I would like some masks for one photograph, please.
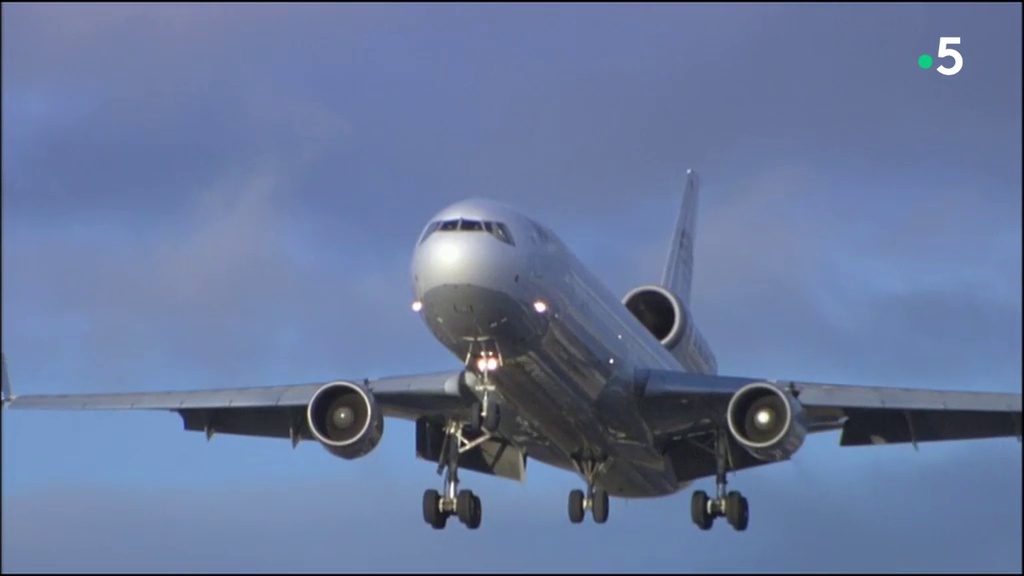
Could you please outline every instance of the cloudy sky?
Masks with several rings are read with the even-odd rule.
[[[433,213],[461,197],[486,196],[515,205],[554,228],[617,294],[658,279],[687,167],[701,171],[704,183],[696,251],[695,313],[725,373],[847,383],[1021,391],[1021,5],[797,5],[306,5],[116,6],[4,4],[2,17],[3,347],[16,391],[26,393],[177,389],[283,383],[457,368],[410,308],[409,256],[419,231]],[[433,531],[420,518],[421,491],[441,485],[432,465],[414,459],[413,425],[392,422],[378,450],[359,462],[340,461],[310,442],[293,451],[287,441],[217,437],[209,443],[168,414],[4,412],[3,419],[3,571],[543,571],[1021,571],[1021,446],[1012,439],[909,447],[839,448],[837,434],[811,438],[793,462],[740,473],[730,483],[752,501],[750,530],[700,532],[689,522],[689,492],[658,500],[613,501],[609,524],[569,525],[564,501],[579,479],[534,464],[525,485],[467,473],[462,480],[485,500],[483,528]],[[961,36],[964,67],[954,78],[917,67],[920,53],[936,54],[939,36]]]

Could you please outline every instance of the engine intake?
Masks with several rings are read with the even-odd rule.
[[[384,419],[371,391],[356,383],[338,381],[326,384],[316,391],[309,403],[307,410],[308,426],[313,436],[333,455],[346,459],[354,459],[367,455],[377,446],[383,435]]]
[[[667,290],[659,286],[642,286],[631,291],[623,298],[623,303],[632,314],[636,317],[665,348],[672,349],[681,342],[687,331],[689,318],[678,298]]]
[[[802,445],[807,435],[802,405],[792,395],[776,386],[765,382],[760,382],[747,385],[735,393],[727,408],[727,420],[730,431],[738,442],[753,456],[764,461],[788,460]]]
[[[639,321],[688,371],[705,374],[717,374],[717,361],[711,348],[698,329],[686,305],[673,293],[661,286],[649,285],[633,289],[623,299],[623,304]]]

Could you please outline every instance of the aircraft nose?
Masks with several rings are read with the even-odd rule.
[[[509,248],[485,234],[454,234],[435,234],[417,248],[412,267],[417,298],[433,289],[445,286],[471,286],[483,288],[497,288],[502,278],[510,272],[514,275],[514,258]]]

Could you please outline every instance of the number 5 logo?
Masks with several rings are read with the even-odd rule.
[[[937,55],[939,59],[950,57],[954,60],[952,67],[948,67],[941,65],[936,68],[936,71],[943,75],[950,76],[956,75],[962,69],[963,63],[963,58],[960,52],[949,46],[954,45],[959,45],[961,40],[960,37],[940,37]]]

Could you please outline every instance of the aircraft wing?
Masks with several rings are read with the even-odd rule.
[[[805,411],[811,431],[842,429],[841,446],[848,446],[1009,437],[1021,438],[1022,394],[938,390],[831,384],[695,374],[665,371],[649,371],[640,387],[646,410],[656,412],[661,419],[671,418],[673,400],[692,407],[686,409],[705,412],[708,419],[723,421],[727,407],[734,394],[749,384],[767,383],[791,394]]]
[[[918,443],[926,442],[1008,437],[1021,438],[1022,394],[918,389],[834,384],[695,374],[651,370],[638,373],[636,384],[643,414],[650,425],[670,439],[706,436],[714,427],[726,425],[729,403],[738,392],[753,384],[766,384],[791,396],[804,412],[805,425],[809,433],[841,429],[840,446]],[[714,457],[682,441],[678,448],[681,458],[690,457],[684,476],[696,478],[714,474]],[[751,456],[744,450],[734,450],[733,470],[768,463]]]
[[[306,423],[306,408],[316,391],[330,381],[276,386],[180,391],[94,394],[12,395],[4,357],[3,364],[3,403],[5,408],[44,410],[144,410],[177,412],[183,417],[185,430],[251,436],[290,438],[295,444],[301,439],[313,439]],[[450,371],[415,375],[353,380],[369,389],[385,415],[414,421],[422,417],[440,417],[468,409],[473,402],[465,393],[462,371]]]

